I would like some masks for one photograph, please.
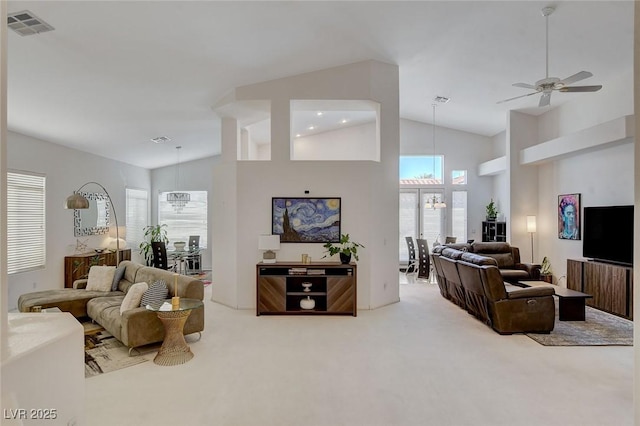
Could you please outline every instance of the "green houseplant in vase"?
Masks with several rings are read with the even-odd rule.
[[[153,256],[152,246],[152,242],[163,242],[168,245],[169,241],[166,230],[167,224],[163,224],[161,225],[149,225],[144,228],[144,236],[145,240],[139,245],[140,253],[144,258],[147,266],[152,266]]]
[[[491,199],[489,204],[486,207],[486,219],[489,221],[495,221],[497,217],[498,213],[495,203],[493,199]]]
[[[365,247],[361,244],[350,240],[349,234],[342,234],[339,243],[329,243],[324,244],[325,252],[330,256],[337,254],[341,255],[340,256],[341,263],[346,264],[350,263],[352,255],[356,260],[359,260],[357,251],[359,247],[364,248]],[[323,258],[327,257],[326,253]]]
[[[546,256],[543,259],[541,264],[540,277],[541,280],[550,283],[552,283],[553,279],[552,270],[550,262]]]

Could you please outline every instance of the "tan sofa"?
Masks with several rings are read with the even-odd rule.
[[[21,295],[17,304],[21,312],[29,312],[33,306],[42,306],[42,308],[57,307],[63,311],[72,313],[77,318],[88,316],[128,347],[133,348],[162,341],[164,337],[164,326],[158,318],[156,312],[150,311],[143,307],[139,307],[120,313],[120,306],[130,287],[135,283],[146,282],[150,285],[161,278],[166,281],[169,292],[168,298],[174,297],[174,274],[164,270],[145,266],[129,261],[123,261],[120,265],[125,267],[124,277],[120,280],[117,291],[111,292],[89,291],[85,290],[86,280],[77,280],[72,289],[49,290]],[[178,278],[178,297],[204,300],[203,282],[181,274]],[[204,331],[204,307],[193,309],[184,327],[184,335]]]

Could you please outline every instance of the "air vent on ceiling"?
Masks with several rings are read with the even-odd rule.
[[[164,136],[160,136],[158,137],[152,138],[151,141],[157,144],[159,144],[167,142],[171,140],[169,137]]]
[[[26,10],[24,11],[18,12],[7,15],[8,23],[8,27],[23,36],[32,35],[54,30],[53,27],[41,19],[35,16],[32,12]]]
[[[445,97],[441,96],[436,96],[434,99],[434,101],[441,103],[446,103],[450,101],[450,98]]]

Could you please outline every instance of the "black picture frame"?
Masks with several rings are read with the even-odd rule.
[[[280,235],[281,243],[336,243],[340,241],[341,229],[341,197],[272,197],[272,235]]]

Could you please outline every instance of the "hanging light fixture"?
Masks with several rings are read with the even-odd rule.
[[[179,179],[180,157],[180,152],[181,146],[176,146],[177,154],[177,159],[175,183],[175,191],[167,193],[167,202],[169,202],[177,213],[180,213],[190,200],[190,194],[186,192],[179,192]]]
[[[436,171],[435,167],[436,159],[436,154],[436,103],[432,104],[433,112],[432,139],[433,146],[432,165],[433,175],[434,181],[436,178]],[[433,209],[439,209],[446,208],[446,203],[440,199],[441,194],[433,194],[428,198],[424,208]],[[445,103],[449,101],[449,98],[436,97],[436,101]],[[441,99],[447,99],[445,100],[439,100]]]

